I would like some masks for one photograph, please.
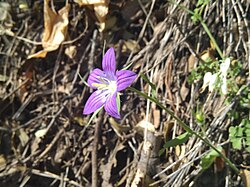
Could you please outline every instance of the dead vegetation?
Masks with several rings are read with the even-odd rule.
[[[202,81],[188,83],[188,77],[192,70],[204,62],[204,54],[217,60],[219,56],[211,46],[209,38],[200,24],[194,24],[191,19],[191,15],[179,7],[166,1],[128,0],[110,1],[104,30],[100,32],[104,23],[100,23],[92,5],[81,7],[73,1],[66,2],[59,0],[52,1],[56,11],[69,6],[67,31],[62,29],[65,36],[52,50],[46,50],[46,45],[41,45],[46,39],[42,34],[44,30],[44,3],[51,3],[46,1],[9,1],[5,4],[6,16],[0,19],[0,164],[0,186],[146,186],[150,185],[157,186],[240,186],[244,183],[220,158],[204,173],[199,165],[200,158],[209,152],[209,148],[195,136],[191,136],[186,143],[167,149],[163,155],[158,155],[165,142],[185,132],[177,122],[154,104],[136,94],[129,91],[123,92],[121,99],[121,120],[114,119],[101,112],[91,125],[86,126],[91,116],[83,116],[82,111],[85,103],[92,90],[81,81],[79,73],[85,80],[93,68],[100,67],[104,47],[115,47],[117,62],[119,69],[132,64],[132,70],[137,73],[144,73],[155,84],[157,98],[195,131],[200,131],[195,114],[197,107],[203,110],[206,126],[205,135],[215,145],[222,145],[224,154],[240,169],[250,165],[249,153],[245,151],[236,151],[231,148],[228,138],[228,129],[235,121],[226,114],[232,109],[237,109],[238,101],[236,96],[229,104],[225,102],[225,97],[216,92],[200,91]],[[250,43],[249,12],[249,4],[245,1],[224,0],[222,1],[211,1],[204,9],[203,18],[225,55],[239,60],[242,64],[239,86],[249,85]],[[139,77],[133,86],[147,93],[151,87]],[[191,10],[195,9],[196,3],[183,0],[182,5]],[[47,54],[40,58],[33,58],[35,54],[45,50]],[[144,135],[145,123],[147,124],[148,134]],[[147,141],[143,144],[143,136]],[[240,89],[238,95],[242,94]],[[247,176],[249,171],[245,170]]]

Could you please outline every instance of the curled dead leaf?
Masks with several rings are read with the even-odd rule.
[[[81,6],[88,6],[93,5],[95,13],[96,16],[100,24],[100,28],[99,29],[101,33],[105,28],[105,24],[106,16],[108,13],[109,7],[108,9],[109,1],[110,0],[73,0]]]
[[[5,168],[7,164],[7,162],[4,156],[5,155],[0,155],[0,170],[1,172],[4,168],[5,170]]]
[[[241,177],[244,183],[245,187],[250,187],[250,171],[246,169],[245,169],[241,171],[240,174]]]
[[[76,46],[70,46],[65,49],[65,53],[69,58],[73,59],[75,56],[77,51]]]
[[[42,45],[44,49],[34,54],[28,56],[28,59],[33,58],[45,58],[48,52],[56,50],[65,39],[66,38],[68,23],[69,23],[68,19],[69,9],[70,11],[70,6],[67,2],[65,6],[66,7],[64,7],[58,11],[58,13],[51,9],[48,4],[49,4],[49,0],[44,0],[44,32],[42,40]]]
[[[151,123],[144,120],[143,120],[139,122],[135,127],[136,132],[142,135],[144,134],[144,130],[146,129],[151,132],[154,133],[156,131],[154,125]]]
[[[27,143],[29,141],[29,137],[25,131],[25,130],[21,128],[19,131],[18,135],[22,146],[24,147]]]

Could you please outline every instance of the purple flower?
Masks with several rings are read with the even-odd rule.
[[[93,93],[91,95],[87,101],[83,110],[83,114],[90,114],[94,112],[101,107],[104,106],[104,108],[109,115],[120,119],[119,104],[120,106],[119,99],[117,101],[117,97],[119,97],[119,92],[131,85],[137,76],[137,74],[133,72],[128,70],[124,70],[116,71],[116,66],[115,53],[113,48],[110,48],[104,55],[102,63],[102,67],[103,71],[98,68],[94,69],[89,76],[87,81],[90,87],[97,90]]]

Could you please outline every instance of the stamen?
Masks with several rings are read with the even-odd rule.
[[[117,89],[117,82],[113,80],[109,80],[108,78],[104,77],[98,76],[98,80],[99,79],[101,83],[92,83],[92,86],[97,88],[99,90],[109,90],[110,93],[114,93]]]

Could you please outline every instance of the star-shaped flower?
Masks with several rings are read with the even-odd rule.
[[[84,107],[83,114],[90,114],[94,112],[103,106],[107,113],[111,116],[116,118],[120,118],[119,105],[117,97],[119,97],[119,92],[125,89],[132,84],[137,76],[137,74],[131,71],[127,70],[122,70],[116,71],[116,66],[115,53],[113,48],[110,48],[104,55],[102,63],[102,67],[103,71],[98,68],[94,69],[88,78],[87,82],[90,87],[97,90],[91,94]]]

